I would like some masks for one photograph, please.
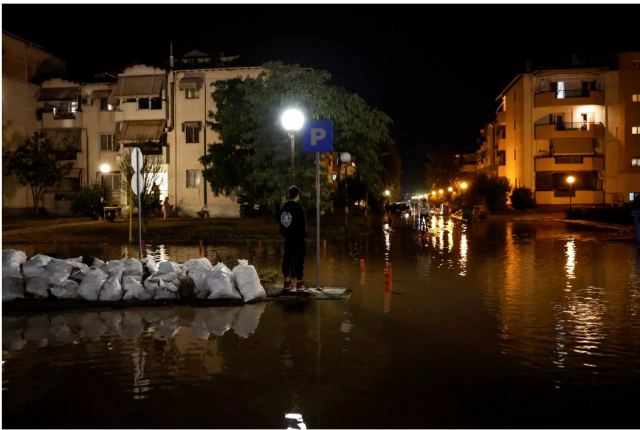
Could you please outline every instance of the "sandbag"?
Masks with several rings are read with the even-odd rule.
[[[147,300],[152,298],[151,294],[145,289],[141,283],[141,279],[137,279],[137,277],[129,276],[123,276],[122,284],[124,292],[125,292],[123,298],[125,300],[137,299],[140,300]]]
[[[2,263],[3,267],[15,264],[21,264],[27,261],[26,254],[22,251],[11,249],[3,249],[2,252]]]
[[[155,261],[152,256],[148,256],[140,260],[143,265],[144,268],[148,274],[152,274],[158,271],[158,265]]]
[[[41,298],[45,298],[49,296],[48,286],[49,284],[46,276],[35,276],[37,277],[28,278],[26,284],[26,291],[36,297]]]
[[[237,315],[233,325],[234,332],[241,338],[247,338],[254,333],[258,326],[260,318],[266,307],[266,303],[260,303],[242,306],[242,307]]]
[[[160,287],[159,284],[160,280],[152,277],[150,277],[145,280],[143,284],[145,289],[148,293],[150,296],[150,298],[155,298],[156,295]]]
[[[49,285],[56,287],[62,286],[64,282],[68,279],[72,271],[73,267],[70,263],[64,260],[57,259],[53,258],[45,267],[44,273],[39,276],[44,276],[47,278]]]
[[[106,265],[100,270],[102,270],[110,276],[116,275],[119,272],[123,272],[125,264],[123,260],[111,260],[106,263]]]
[[[213,267],[210,261],[205,257],[195,259],[191,259],[183,264],[183,268],[188,271],[195,270],[199,270],[204,271],[211,270]]]
[[[156,293],[154,298],[157,300],[162,300],[160,299],[167,300],[165,299],[172,300],[177,299],[177,294],[165,288],[159,288]]]
[[[4,276],[4,272],[3,270],[2,283],[2,298],[3,302],[8,301],[14,300],[20,298],[24,298],[24,285],[25,283],[23,277]]]
[[[207,272],[206,281],[209,290],[209,294],[207,298],[212,299],[230,298],[231,299],[241,299],[242,297],[241,293],[236,288],[232,271],[226,267],[223,263],[218,263],[213,270]]]
[[[22,264],[22,271],[25,278],[30,278],[35,277],[41,275],[44,271],[46,266],[52,259],[51,257],[41,254],[37,254],[27,261]]]
[[[119,300],[122,296],[122,292],[121,281],[123,272],[122,270],[111,276],[104,283],[99,295],[99,300],[104,301],[115,301]]]
[[[90,267],[93,268],[97,268],[102,269],[105,264],[106,263],[102,260],[98,258],[94,257]]]
[[[85,276],[80,285],[78,292],[79,295],[86,300],[98,300],[99,295],[101,290],[109,275],[100,269],[92,268]]]
[[[234,267],[232,271],[235,278],[236,284],[238,289],[242,295],[245,303],[257,299],[266,297],[266,292],[262,286],[256,270],[254,266],[248,264],[248,260],[238,260],[238,265]]]
[[[58,287],[54,286],[50,286],[51,294],[58,298],[62,299],[71,298],[78,298],[79,296],[78,292],[79,286],[78,282],[71,279],[67,279],[62,285]]]
[[[143,267],[142,263],[138,260],[130,258],[122,259],[122,262],[124,267],[123,272],[123,276],[143,276]]]
[[[206,281],[206,277],[207,271],[197,270],[189,270],[189,278],[193,281],[194,285],[194,290],[196,297],[202,299],[207,298],[210,292],[207,285]]]

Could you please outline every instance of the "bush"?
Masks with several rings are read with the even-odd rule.
[[[506,208],[507,194],[511,188],[508,179],[504,177],[493,176],[489,176],[485,174],[479,174],[476,178],[472,186],[471,193],[477,198],[483,199],[490,212],[494,212]]]
[[[532,190],[526,187],[516,187],[513,191],[510,197],[512,207],[522,210],[536,207],[536,202]]]
[[[104,206],[110,205],[111,191],[104,184],[93,184],[88,187],[82,187],[73,197],[71,209],[74,214],[84,216],[89,216],[95,218],[103,217],[102,208],[99,198],[104,197]]]

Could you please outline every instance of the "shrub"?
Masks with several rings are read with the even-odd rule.
[[[511,188],[508,179],[504,177],[493,176],[489,176],[485,174],[481,174],[476,177],[471,190],[472,194],[483,199],[490,212],[495,212],[506,207],[507,195]]]
[[[99,198],[104,197],[104,205],[107,206],[110,204],[111,192],[105,184],[91,184],[89,187],[82,187],[78,192],[74,194],[71,209],[74,214],[97,218],[102,216],[102,210]]]
[[[516,187],[513,191],[510,197],[511,203],[514,208],[522,210],[536,207],[536,202],[532,190],[526,187]]]

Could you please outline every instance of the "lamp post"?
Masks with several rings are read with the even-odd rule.
[[[468,187],[468,183],[465,181],[463,181],[460,185],[460,187],[463,191],[467,189]]]
[[[295,185],[295,164],[294,160],[295,134],[298,131],[303,127],[305,119],[303,113],[299,110],[295,108],[289,108],[284,111],[281,116],[281,124],[290,137],[291,147],[291,163],[292,185]]]
[[[566,179],[566,181],[569,185],[569,209],[571,212],[572,208],[572,190],[573,184],[575,181],[575,177],[571,175],[569,175]]]
[[[344,177],[345,203],[345,234],[346,236],[348,225],[348,192],[347,173],[347,169],[348,165],[351,161],[351,154],[348,152],[344,152],[340,154],[340,160],[344,167]]]

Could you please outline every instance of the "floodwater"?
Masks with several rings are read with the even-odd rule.
[[[73,427],[286,428],[285,413],[299,413],[308,428],[448,427],[638,427],[640,394],[640,257],[633,243],[601,240],[598,234],[561,223],[489,222],[468,225],[435,216],[424,231],[416,230],[410,219],[391,228],[385,225],[376,235],[356,243],[330,242],[322,245],[322,284],[331,287],[350,287],[353,293],[348,300],[289,303],[273,302],[236,307],[195,308],[183,307],[3,315],[3,427]],[[278,270],[282,249],[278,243],[248,243],[240,246],[206,247],[207,256],[233,266],[236,258],[248,258],[260,270]],[[108,259],[135,255],[135,247],[22,248],[31,256],[35,251],[69,257],[88,253]],[[199,256],[198,246],[148,248],[156,258],[180,261]],[[315,278],[315,245],[309,244],[306,277],[311,284]],[[385,292],[384,264],[392,262],[392,292]],[[358,258],[365,257],[366,271],[361,273]]]

